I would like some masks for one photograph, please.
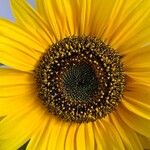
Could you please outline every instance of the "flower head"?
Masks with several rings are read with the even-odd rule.
[[[16,21],[10,22],[4,19],[0,18],[0,62],[10,67],[0,69],[0,150],[13,150],[18,149],[23,145],[28,150],[44,150],[48,149],[53,150],[107,150],[111,149],[124,150],[128,149],[135,150],[150,149],[150,100],[150,76],[150,33],[149,29],[150,25],[150,2],[147,0],[122,0],[118,1],[114,0],[54,0],[36,0],[36,10],[31,7],[25,0],[11,0],[11,5]]]

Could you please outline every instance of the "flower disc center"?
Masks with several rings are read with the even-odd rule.
[[[35,76],[37,88],[38,95],[42,102],[49,112],[66,121],[77,122],[84,122],[95,121],[96,119],[100,119],[104,117],[108,114],[112,112],[119,103],[121,99],[123,93],[125,82],[123,70],[123,66],[120,60],[121,59],[120,55],[102,41],[98,39],[88,36],[72,36],[64,39],[52,45],[44,54],[39,61],[35,70]]]
[[[83,62],[81,63],[77,64],[73,64],[75,65],[69,67],[64,74],[63,78],[64,88],[64,89],[70,98],[77,100],[85,100],[85,101],[89,99],[98,91],[98,87],[99,83],[98,78],[97,79],[95,71],[90,64]]]

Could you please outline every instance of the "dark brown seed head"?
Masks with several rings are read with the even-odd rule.
[[[104,117],[108,114],[113,111],[120,101],[123,93],[125,82],[122,64],[120,60],[121,59],[120,55],[102,41],[98,39],[88,36],[72,36],[64,39],[52,45],[41,58],[35,70],[35,75],[38,94],[42,102],[48,110],[51,113],[66,121],[77,122],[84,122],[95,121],[96,119],[100,119]]]

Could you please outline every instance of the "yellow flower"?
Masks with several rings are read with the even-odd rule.
[[[7,65],[10,68],[0,68],[0,150],[16,150],[25,144],[27,150],[133,150],[137,150],[150,149],[150,18],[150,0],[45,0],[36,0],[36,6],[37,10],[35,10],[24,0],[11,0],[12,10],[17,22],[10,22],[4,19],[0,18],[0,63]]]

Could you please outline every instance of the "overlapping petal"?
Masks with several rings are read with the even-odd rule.
[[[112,119],[112,123],[116,128],[116,129],[118,132],[123,142],[125,149],[136,150],[134,149],[139,150],[143,150],[143,147],[140,141],[138,136],[134,130],[133,130],[124,123],[117,113],[114,113],[110,115],[111,119]]]
[[[142,134],[143,136],[150,137],[149,130],[150,132],[150,125],[149,127],[150,121],[150,120],[140,116],[132,112],[125,107],[123,106],[119,106],[121,107],[118,107],[117,111],[119,115],[126,124],[131,128],[138,133]]]
[[[31,74],[29,73],[27,73],[19,71],[12,69],[0,69],[0,98],[5,98],[5,97],[9,98],[10,96],[10,98],[14,96],[25,95],[27,93],[33,93],[31,92],[35,91],[34,86],[34,82]]]
[[[111,14],[110,20],[108,25],[104,34],[104,39],[106,39],[109,44],[113,47],[117,49],[120,53],[124,50],[129,50],[129,48],[131,48],[133,42],[137,42],[137,38],[142,40],[143,36],[142,36],[144,33],[144,37],[147,37],[147,39],[142,41],[144,45],[150,36],[150,33],[146,31],[149,30],[150,22],[149,18],[150,16],[150,5],[149,1],[145,0],[132,0],[134,1],[126,0],[122,0],[120,1],[116,1],[115,5]],[[128,49],[124,49],[124,45],[125,46],[128,45]]]
[[[104,141],[103,140],[102,145],[100,140],[98,139],[100,138],[96,139],[97,141],[97,146],[101,148],[97,148],[102,150],[107,149],[125,150],[123,143],[120,136],[115,128],[111,122],[106,118],[104,120],[100,121],[96,121],[97,129],[98,131],[99,129],[100,134],[99,132],[99,137],[102,136],[102,137]]]
[[[48,45],[49,45],[54,42],[53,39],[53,34],[51,32],[50,28],[49,28],[47,23],[32,7],[24,0],[11,0],[11,2],[12,10],[16,19],[17,23],[25,28],[27,32],[33,36],[41,42],[48,47]]]
[[[42,124],[43,122],[43,118],[45,117],[46,119],[46,114],[45,110],[38,102],[34,94],[30,94],[32,95],[22,96],[17,99],[17,101],[18,102],[11,106],[14,108],[12,109],[11,113],[10,113],[0,121],[0,146],[1,150],[6,150],[6,149],[10,150],[17,149],[22,145],[28,141],[35,133]],[[9,109],[9,104],[8,107],[7,109]],[[16,100],[16,99],[14,96],[15,100]],[[26,100],[26,104],[25,102]],[[19,108],[18,106],[19,104]],[[33,119],[34,117],[34,121]]]
[[[10,22],[2,19],[0,19],[0,63],[2,63],[13,68],[20,70],[29,72],[33,70],[37,61],[45,49],[43,45],[35,38],[26,32],[21,28],[13,23]]]
[[[104,31],[107,23],[115,2],[114,0],[103,0],[99,1],[95,0],[84,0],[80,1],[76,0],[69,0],[63,1],[59,0],[55,1],[51,0],[47,0],[41,1],[43,0],[37,0],[37,9],[40,14],[48,21],[50,27],[52,28],[57,39],[60,39],[70,35],[93,35],[97,37],[98,36],[100,37]]]

